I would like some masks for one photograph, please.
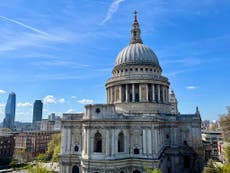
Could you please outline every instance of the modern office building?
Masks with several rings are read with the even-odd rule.
[[[200,173],[202,169],[199,158],[195,151],[201,146],[201,118],[198,108],[191,114],[180,114],[177,107],[177,101],[174,91],[169,92],[170,84],[168,78],[162,75],[162,69],[156,55],[151,48],[144,45],[140,36],[141,32],[137,19],[137,15],[135,14],[131,32],[131,39],[130,44],[120,51],[115,61],[114,67],[112,71],[112,77],[108,79],[106,83],[107,103],[103,104],[85,105],[86,109],[84,113],[67,113],[63,115],[62,122],[62,144],[60,156],[60,173],[146,173],[146,168],[160,168],[163,173]]]
[[[40,122],[42,120],[42,116],[43,104],[41,100],[35,100],[34,104],[33,105],[33,124],[37,123],[35,122]]]
[[[5,117],[3,122],[3,126],[4,128],[8,128],[12,130],[14,130],[15,113],[16,109],[16,94],[13,92],[11,92],[8,97],[7,103],[5,109]]]

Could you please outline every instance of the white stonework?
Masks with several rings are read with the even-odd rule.
[[[86,105],[85,113],[79,114],[63,114],[62,125],[62,144],[60,156],[60,173],[145,173],[147,168],[159,168],[165,173],[169,172],[178,173],[189,171],[194,167],[193,163],[194,159],[193,150],[190,148],[201,141],[201,118],[198,110],[193,114],[184,115],[179,113],[177,107],[177,101],[174,93],[169,94],[170,83],[166,77],[162,76],[162,70],[159,64],[157,57],[153,51],[142,43],[138,21],[135,13],[130,45],[121,51],[116,60],[114,69],[112,71],[113,76],[106,81],[107,104],[102,104]]]

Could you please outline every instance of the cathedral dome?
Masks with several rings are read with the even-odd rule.
[[[152,50],[152,49],[148,47],[141,43],[134,43],[136,44],[131,44],[126,47],[122,50],[120,52],[117,57],[115,62],[115,66],[124,65],[145,65],[160,66],[156,55]]]
[[[140,35],[141,35],[141,32],[138,21],[137,20],[137,13],[135,10],[134,20],[131,31],[131,37],[130,44],[122,50],[121,50],[116,59],[115,63],[115,67],[117,67],[125,65],[149,65],[153,66],[158,67],[161,69],[159,64],[158,59],[156,55],[151,48],[150,48],[143,44],[143,42]]]

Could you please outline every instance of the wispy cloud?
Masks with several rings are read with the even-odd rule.
[[[194,90],[198,88],[195,86],[187,86],[186,89],[190,90]]]
[[[27,102],[21,103],[23,102],[19,102],[18,104],[17,102],[17,107],[31,107],[33,105],[31,103]]]
[[[65,112],[68,113],[73,113],[75,111],[73,109],[69,109]]]
[[[28,29],[37,33],[44,35],[49,35],[49,34],[45,32],[33,27],[28,25],[16,20],[8,18],[4,16],[0,16],[0,18],[1,18],[8,21],[9,22],[11,22],[18,25]]]
[[[176,71],[165,73],[164,74],[165,76],[170,77],[174,77],[179,74],[182,74],[186,72],[186,70],[178,70],[180,71]]]
[[[7,92],[5,90],[1,90],[0,88],[0,94],[3,94]]]
[[[12,34],[7,36],[6,40],[4,42],[0,42],[1,43],[0,47],[0,51],[10,51],[19,49],[23,48],[34,47],[40,47],[38,48],[44,47],[42,48],[46,47],[52,43],[65,43],[71,41],[71,37],[69,40],[69,33],[63,33],[60,35],[57,34],[43,35],[35,33],[25,32],[18,32],[16,33],[12,33]]]
[[[94,101],[91,99],[81,99],[83,100],[78,100],[78,103],[86,105],[84,104],[92,104]]]
[[[63,98],[61,98],[57,101],[60,103],[65,103],[65,99]]]
[[[114,13],[118,10],[119,6],[120,3],[126,0],[114,0],[110,6],[107,12],[107,15],[106,16],[101,23],[102,24],[103,24],[110,20]]]
[[[56,100],[54,96],[52,95],[47,95],[43,100],[44,104],[52,104],[56,103]]]

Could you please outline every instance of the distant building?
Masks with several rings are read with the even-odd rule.
[[[36,122],[40,122],[42,120],[42,116],[43,104],[41,100],[35,100],[33,107],[33,124]]]
[[[5,109],[5,117],[3,122],[3,126],[4,128],[8,128],[12,130],[14,130],[15,113],[16,107],[16,97],[15,92],[14,94],[13,92],[9,94],[7,102]]]
[[[14,138],[13,134],[9,133],[1,133],[0,131],[0,165],[2,161],[3,160],[7,158],[12,158],[14,151],[14,144],[15,146]]]
[[[15,131],[19,132],[22,131],[29,131],[33,130],[33,126],[31,122],[22,122],[16,121],[15,124]]]
[[[42,131],[29,131],[25,132],[22,132],[15,134],[15,158],[18,159],[19,155],[18,153],[21,153],[22,151],[26,151],[28,155],[29,155],[27,159],[29,160],[29,158],[36,157],[38,154],[43,153],[47,150],[48,144],[51,139],[52,135],[60,132]]]
[[[220,145],[220,142],[223,142],[223,136],[221,131],[213,131],[203,130],[201,136],[202,134],[202,140],[204,145],[205,155],[206,160],[210,159],[211,158],[215,160],[219,160],[220,157],[218,153],[222,153],[217,150],[221,150],[222,149],[218,149],[218,145]]]
[[[55,113],[53,113],[49,115],[48,118],[49,119],[42,119],[41,123],[40,124],[40,130],[45,131],[60,131],[61,129],[61,119],[60,117],[55,115]]]

